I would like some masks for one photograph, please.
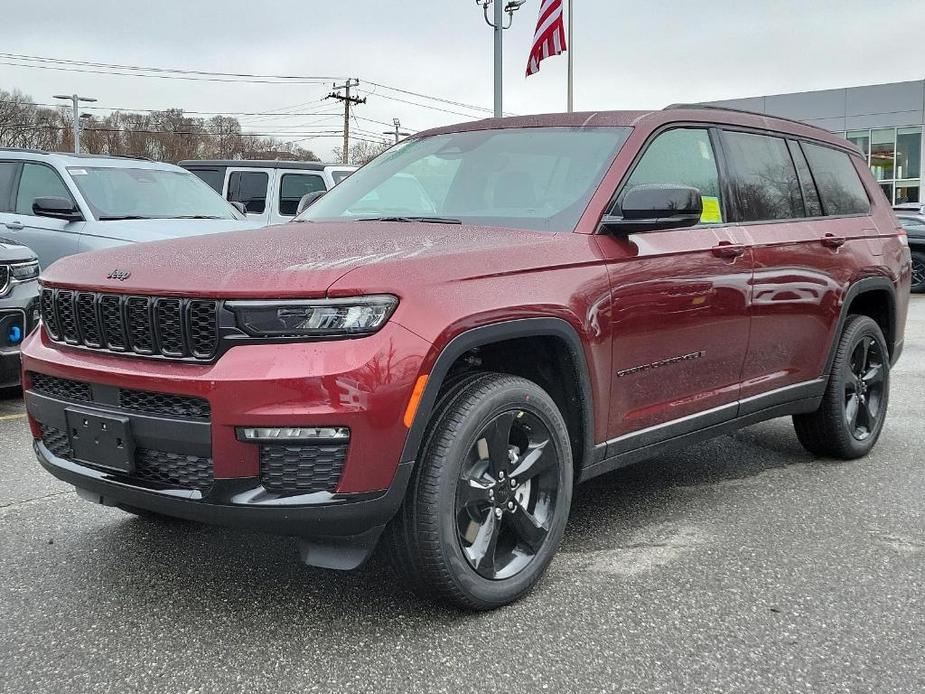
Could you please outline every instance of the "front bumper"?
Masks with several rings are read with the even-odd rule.
[[[399,465],[394,479],[388,490],[378,494],[340,496],[321,493],[275,499],[252,480],[216,480],[207,494],[189,490],[160,490],[141,486],[135,481],[129,482],[116,475],[54,456],[43,443],[37,440],[33,443],[39,462],[53,476],[76,487],[82,497],[109,506],[124,505],[173,517],[217,525],[250,529],[276,534],[294,536],[302,539],[303,560],[313,565],[339,569],[351,569],[362,564],[373,549],[385,525],[395,514],[401,504],[413,466],[411,462]]]

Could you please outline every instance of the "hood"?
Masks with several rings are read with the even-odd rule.
[[[131,242],[150,241],[256,228],[267,225],[265,221],[255,220],[219,219],[145,219],[141,220],[121,220],[101,221],[96,224],[101,236]],[[90,229],[88,233],[94,233]]]
[[[493,272],[514,271],[550,263],[549,251],[540,253],[538,247],[547,246],[557,234],[477,226],[384,222],[355,222],[347,223],[293,223],[248,231],[179,238],[167,241],[128,245],[64,258],[51,265],[42,275],[44,285],[126,293],[227,298],[319,298],[340,278],[358,268],[389,269],[389,275],[420,283],[424,275],[446,281]],[[129,274],[124,280],[107,278],[114,270]]]

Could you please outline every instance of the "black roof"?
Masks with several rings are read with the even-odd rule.
[[[342,164],[328,164],[312,161],[268,160],[229,160],[187,160],[181,161],[177,164],[184,168],[203,166],[228,166],[248,168],[272,168],[314,170],[320,171],[330,166],[346,166]]]

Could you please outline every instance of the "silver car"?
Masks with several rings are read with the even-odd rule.
[[[177,166],[134,158],[52,153],[36,150],[0,149],[0,235],[32,249],[43,268],[64,256],[129,243],[258,227],[264,225],[260,220],[250,220],[196,176]]]

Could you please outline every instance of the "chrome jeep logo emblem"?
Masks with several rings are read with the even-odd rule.
[[[123,270],[115,269],[107,275],[107,279],[115,279],[121,281],[125,281],[131,276],[131,272]]]

